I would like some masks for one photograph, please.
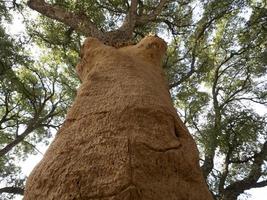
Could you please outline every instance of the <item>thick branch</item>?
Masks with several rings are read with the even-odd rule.
[[[116,30],[105,32],[100,31],[94,23],[83,13],[76,13],[68,11],[61,7],[47,3],[43,0],[29,0],[28,5],[29,7],[50,18],[61,22],[79,32],[87,36],[95,37],[110,45],[117,45],[115,44],[126,42],[130,40],[134,31],[134,28],[139,25],[146,25],[157,18],[160,14],[165,6],[170,0],[161,0],[155,8],[151,14],[145,15],[138,15],[137,8],[138,10],[138,5],[141,2],[137,0],[131,0],[131,4],[129,8],[128,12],[121,27]]]
[[[258,182],[253,185],[253,189],[254,188],[264,187],[267,186],[267,180],[263,180],[265,181]]]
[[[3,187],[5,188],[0,188],[0,194],[5,193],[16,194],[23,195],[24,193],[24,189],[19,187]]]
[[[132,36],[133,30],[135,26],[135,21],[137,14],[136,15],[137,5],[137,0],[133,0],[128,13],[123,24],[119,29],[105,33],[97,29],[96,25],[83,13],[76,13],[68,11],[61,7],[47,3],[43,0],[29,0],[28,5],[29,7],[50,18],[61,22],[70,27],[78,32],[82,33],[83,35],[97,38],[108,44],[112,45],[120,42],[124,42],[130,40]]]
[[[47,3],[43,0],[29,0],[27,4],[28,4],[29,7],[50,18],[61,22],[69,26],[79,32],[87,36],[97,37],[97,38],[101,39],[104,37],[103,32],[99,31],[93,22],[90,21],[86,15],[82,14],[78,14],[67,11],[64,9],[60,7],[55,5],[51,5]]]
[[[213,132],[210,133],[210,141],[209,148],[205,156],[205,160],[203,166],[202,165],[202,169],[204,176],[204,177],[206,180],[209,174],[212,170],[214,166],[214,161],[215,151],[217,147],[217,136],[220,134],[221,130],[221,111],[219,106],[218,97],[218,93],[219,91],[217,87],[218,83],[219,76],[219,72],[220,66],[217,66],[214,73],[214,77],[212,89],[213,106],[215,115]]]
[[[0,150],[0,157],[4,156],[6,154],[17,145],[22,141],[23,141],[25,137],[29,135],[34,129],[32,126],[28,126],[28,128],[14,140],[10,143],[5,146],[5,147]]]
[[[225,190],[227,192],[231,191],[232,192],[240,194],[245,190],[247,190],[256,187],[263,187],[267,185],[267,181],[265,180],[266,181],[257,182],[260,177],[261,177],[262,173],[262,169],[261,167],[263,163],[267,158],[267,141],[265,141],[260,152],[255,154],[254,159],[254,161],[251,167],[251,171],[250,171],[249,175],[242,180],[235,182],[228,186]]]
[[[0,150],[0,157],[5,155],[17,145],[25,139],[25,137],[26,137],[37,128],[41,126],[42,126],[43,122],[49,119],[50,118],[52,118],[58,114],[60,113],[56,112],[55,113],[58,104],[60,101],[54,104],[48,114],[42,118],[39,118],[40,115],[46,102],[49,100],[47,99],[46,98],[42,105],[40,105],[39,111],[29,123],[29,124],[23,133],[17,136],[15,140],[5,146],[4,148]],[[50,99],[53,96],[49,96]]]
[[[130,10],[129,8],[129,13],[127,15],[128,23],[129,23],[128,27],[129,26],[133,29],[135,25],[137,16],[137,9],[138,1],[136,0],[132,0],[131,3]]]
[[[208,175],[209,175],[212,170],[214,166],[214,161],[215,151],[212,150],[212,152],[206,154],[205,157],[203,165],[201,167],[203,175],[205,180],[207,180]]]
[[[225,162],[224,166],[225,165],[220,179],[218,189],[220,194],[221,193],[224,191],[224,188],[227,176],[228,176],[229,172],[230,157],[232,153],[233,149],[233,148],[230,143],[230,140],[228,140],[229,142],[228,141],[229,148],[227,153],[226,155]]]
[[[131,4],[128,12],[121,27],[117,30],[120,32],[124,32],[124,37],[128,38],[124,40],[130,40],[134,31],[135,25],[136,25],[137,13],[138,0],[131,0]],[[112,32],[115,33],[116,33],[116,31]],[[122,36],[121,34],[120,39]]]

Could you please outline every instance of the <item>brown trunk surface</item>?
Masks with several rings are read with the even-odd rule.
[[[180,120],[172,103],[167,84],[161,65],[161,61],[166,49],[166,43],[158,37],[146,37],[136,45],[117,49],[103,44],[96,39],[92,38],[87,39],[82,50],[82,60],[77,66],[77,71],[82,81],[76,99],[68,113],[65,122],[40,163],[34,169],[27,181],[24,200],[130,200],[211,200],[212,198],[203,179],[198,162],[198,152],[195,144],[187,129]]]

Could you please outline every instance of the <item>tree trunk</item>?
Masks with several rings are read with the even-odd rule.
[[[158,37],[146,37],[136,45],[117,49],[103,44],[96,39],[90,37],[86,40],[82,50],[82,60],[77,66],[77,72],[82,82],[75,101],[68,113],[65,121],[42,160],[33,171],[27,181],[24,200],[79,200],[83,199],[106,200],[211,200],[212,198],[207,188],[198,163],[198,152],[195,144],[187,129],[180,120],[172,103],[164,73],[161,67],[162,58],[166,50],[166,43]]]

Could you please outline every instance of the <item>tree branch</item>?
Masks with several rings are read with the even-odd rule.
[[[224,188],[227,176],[228,176],[229,172],[230,157],[232,153],[233,148],[230,143],[230,142],[227,144],[230,145],[230,146],[226,155],[224,167],[219,183],[218,187],[219,193],[222,193],[224,190]],[[229,141],[231,140],[227,140]]]
[[[197,49],[200,45],[199,42],[204,35],[206,31],[212,25],[214,21],[221,19],[223,16],[227,14],[227,12],[225,11],[223,12],[209,20],[197,28],[195,32],[195,39],[194,44],[192,50],[192,58],[190,66],[190,71],[178,81],[174,82],[169,85],[169,89],[170,89],[177,86],[188,79],[189,78],[197,71],[195,68],[195,64],[197,56]],[[200,20],[206,20],[207,17],[205,16]],[[200,68],[205,64],[207,63],[203,62],[201,66],[198,68]]]
[[[29,135],[34,129],[35,128],[31,125],[30,124],[22,134],[21,134],[14,140],[8,144],[3,148],[0,151],[0,157],[4,156],[6,154],[17,145],[22,141],[23,141],[25,137]]]
[[[230,163],[239,164],[246,163],[254,159],[254,156],[250,156],[252,157],[248,157],[242,160],[234,159],[233,159],[229,161]]]
[[[161,0],[158,5],[154,8],[152,13],[147,15],[142,15],[137,18],[137,20],[136,25],[139,26],[147,24],[148,22],[156,20],[156,19],[160,14],[162,11],[164,7],[168,3],[172,1],[170,0]]]
[[[254,188],[264,187],[267,186],[267,180],[263,180],[265,181],[258,182],[253,185],[253,189]]]
[[[54,19],[63,23],[69,26],[77,31],[82,33],[87,36],[98,37],[96,38],[102,39],[104,36],[103,32],[99,31],[93,22],[84,14],[78,14],[70,12],[58,6],[49,4],[47,3],[43,0],[30,0],[26,3],[31,9],[35,10],[44,15],[52,19]]]
[[[23,195],[24,193],[24,189],[19,187],[3,187],[5,188],[0,188],[0,194],[5,193],[16,194]]]
[[[70,12],[61,7],[47,3],[43,0],[29,0],[27,4],[29,7],[50,18],[61,22],[86,36],[94,37],[97,38],[105,43],[112,45],[122,42],[125,42],[130,40],[132,36],[133,31],[136,24],[137,10],[138,0],[132,0],[130,8],[128,13],[124,21],[122,26],[117,30],[111,31],[105,33],[99,30],[95,24],[83,13],[76,13]]]
[[[42,107],[39,109],[38,110],[39,112],[35,114],[35,116],[30,120],[28,125],[27,127],[22,134],[18,135],[15,139],[0,150],[0,157],[5,155],[17,145],[21,142],[31,133],[37,128],[43,125],[42,124],[42,123],[50,118],[52,118],[56,115],[60,113],[56,111],[57,106],[60,101],[58,101],[58,102],[54,104],[48,114],[42,118],[39,118],[40,114],[41,116],[42,109],[45,105],[39,105]]]
[[[128,12],[121,27],[117,30],[125,32],[124,34],[126,34],[129,39],[127,40],[131,39],[136,23],[137,16],[137,12],[138,0],[131,0],[131,4]]]
[[[224,100],[224,102],[220,105],[221,109],[223,107],[233,100],[237,94],[243,91],[248,87],[247,84],[250,80],[250,74],[247,74],[247,76],[245,80],[243,80],[243,82],[240,88],[235,91],[232,92],[232,94],[230,94],[228,98]]]
[[[230,191],[236,193],[240,194],[245,190],[255,187],[263,187],[267,185],[267,181],[265,180],[266,181],[257,182],[260,177],[261,177],[262,173],[262,169],[261,167],[263,163],[267,158],[267,141],[265,141],[262,147],[260,152],[255,154],[254,156],[254,160],[252,165],[251,170],[247,177],[246,177],[242,180],[235,182],[226,187],[225,191],[228,192]]]
[[[219,75],[219,70],[221,66],[217,66],[215,69],[214,74],[214,78],[212,88],[212,92],[213,106],[215,119],[214,120],[214,125],[213,130],[210,134],[210,143],[207,152],[205,156],[205,160],[203,166],[202,164],[202,169],[205,180],[206,179],[212,170],[214,166],[214,159],[215,153],[217,146],[218,140],[217,142],[217,137],[221,132],[222,131],[221,126],[221,109],[219,105],[218,97],[219,91],[218,85]]]
[[[45,155],[34,145],[29,142],[24,140],[23,142],[27,143],[29,145],[34,149],[36,149],[34,150],[43,156]]]

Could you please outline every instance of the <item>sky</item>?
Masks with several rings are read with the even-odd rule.
[[[41,160],[43,155],[48,147],[43,145],[39,145],[38,148],[42,153],[43,154],[39,153],[36,155],[31,155],[27,160],[20,162],[20,164],[22,168],[22,172],[27,176],[28,176],[36,164]],[[266,199],[267,193],[267,187],[263,188],[252,189],[245,192],[249,195],[239,197],[239,200],[262,200]],[[25,28],[22,22],[22,20],[21,16],[17,15],[14,18],[13,24],[11,25],[7,25],[8,32],[14,35],[22,33],[25,33]],[[256,109],[261,113],[266,113],[266,110],[265,110],[260,107]],[[17,196],[16,200],[21,200],[22,198],[21,196]],[[34,14],[30,17],[35,17],[36,15]],[[33,51],[38,52],[37,48]]]

